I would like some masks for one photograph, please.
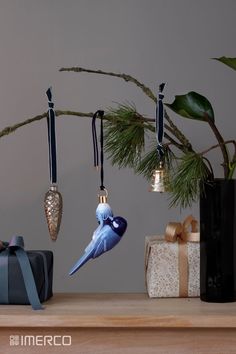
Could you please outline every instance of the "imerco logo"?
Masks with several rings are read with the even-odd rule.
[[[10,347],[11,346],[71,346],[72,342],[72,340],[71,336],[67,335],[62,336],[60,335],[10,335],[9,340]]]

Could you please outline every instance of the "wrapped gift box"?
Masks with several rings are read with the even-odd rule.
[[[159,236],[146,236],[145,243],[145,268],[146,286],[149,297],[198,297],[200,294],[200,253],[199,234],[197,231],[196,220],[191,216],[184,221],[183,225],[179,223],[168,223],[165,235]],[[192,232],[188,232],[187,229],[192,224]]]
[[[52,295],[53,268],[53,253],[50,251],[38,251],[35,250],[31,251],[26,251],[30,263],[36,286],[40,301],[43,302],[49,299]],[[24,282],[23,277],[17,257],[13,254],[8,255],[9,280],[8,278],[9,298],[9,304],[29,304],[28,296],[27,295]]]
[[[29,299],[27,294],[25,280],[22,273],[22,269],[18,258],[15,253],[15,249],[18,246],[9,246],[9,244],[5,242],[0,242],[0,304],[30,304]],[[34,250],[32,251],[24,251],[28,258],[33,277],[40,302],[43,302],[49,299],[53,294],[52,290],[53,278],[53,252],[45,250],[39,251]],[[23,238],[19,237],[13,238],[13,241],[17,243],[20,239],[23,245]],[[26,282],[30,282],[28,278]],[[6,286],[7,288],[7,296],[6,293]],[[25,262],[24,267],[25,269]]]

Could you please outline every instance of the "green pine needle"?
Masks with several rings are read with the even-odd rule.
[[[145,143],[145,129],[151,127],[150,123],[145,122],[137,112],[135,106],[130,104],[118,104],[117,108],[110,108],[106,114],[108,120],[105,124],[105,132],[104,136],[105,144],[105,150],[108,154],[108,157],[113,165],[116,165],[120,168],[128,166],[134,168],[139,160],[144,149]]]
[[[149,180],[150,179],[152,175],[152,171],[156,169],[158,166],[160,161],[158,155],[157,151],[156,142],[155,144],[150,151],[146,153],[137,166],[135,170],[135,172],[145,177]],[[164,146],[165,154],[164,156],[165,160],[165,166],[167,170],[171,170],[173,161],[173,156],[174,156],[172,152],[169,148],[168,146]]]
[[[174,174],[172,174],[170,183],[172,196],[171,199],[170,207],[180,206],[181,208],[185,208],[191,206],[192,202],[196,202],[199,198],[201,193],[204,193],[204,182],[208,179],[209,175],[209,170],[205,163],[203,158],[201,155],[194,153],[186,153],[181,159],[181,161],[176,170]]]
[[[158,166],[159,162],[159,160],[156,147],[147,153],[145,155],[141,160],[136,169],[136,173],[140,174],[149,179],[151,178],[152,171]]]

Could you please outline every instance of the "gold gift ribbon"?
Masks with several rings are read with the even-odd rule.
[[[200,234],[198,231],[198,222],[192,215],[188,215],[182,224],[177,222],[172,222],[168,223],[166,228],[165,235],[165,240],[168,242],[178,242],[178,257],[179,279],[179,297],[188,297],[188,282],[189,274],[187,242],[200,242]],[[188,231],[190,227],[192,231]]]

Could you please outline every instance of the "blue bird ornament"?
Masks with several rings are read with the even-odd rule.
[[[77,271],[86,263],[91,259],[97,258],[104,253],[112,249],[121,239],[127,228],[127,221],[122,217],[118,216],[114,217],[110,208],[108,204],[106,205],[101,205],[99,204],[97,209],[96,214],[99,224],[98,228],[94,231],[92,239],[88,246],[86,248],[82,256],[75,264],[70,270],[69,275],[73,275]]]
[[[113,213],[111,208],[109,204],[107,203],[99,203],[96,210],[96,217],[99,225],[95,231],[94,231],[91,242],[89,244],[86,248],[85,251],[86,252],[92,247],[99,234],[101,230],[104,225],[104,223],[109,217],[113,217]]]

